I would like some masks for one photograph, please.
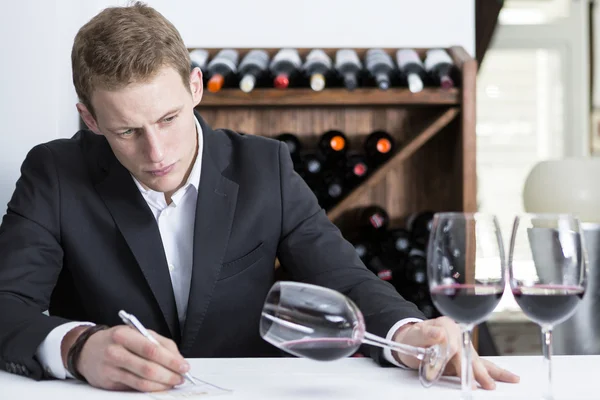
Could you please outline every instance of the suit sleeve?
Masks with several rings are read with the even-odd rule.
[[[402,298],[391,284],[382,280],[366,268],[358,256],[353,246],[345,240],[336,225],[331,222],[324,211],[319,205],[316,198],[304,181],[293,169],[291,158],[283,143],[279,148],[282,212],[282,234],[278,249],[278,256],[282,266],[288,271],[295,280],[331,288],[344,294],[354,301],[364,315],[367,331],[385,338],[392,327],[399,321],[406,318],[426,319],[416,306]],[[390,365],[385,359],[381,349],[366,345],[364,349],[380,365]]]
[[[34,378],[38,380],[48,376],[35,356],[37,348],[54,328],[69,321],[64,319],[43,314],[48,310],[50,298],[62,267],[63,253],[60,242],[60,186],[56,166],[50,149],[43,145],[38,145],[29,152],[21,168],[21,174],[0,227],[0,369]]]

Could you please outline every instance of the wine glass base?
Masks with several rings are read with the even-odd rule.
[[[427,353],[421,361],[419,368],[419,377],[421,384],[425,387],[429,387],[441,377],[449,360],[450,353],[450,349],[447,343],[440,343],[429,348]]]

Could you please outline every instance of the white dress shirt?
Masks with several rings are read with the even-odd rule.
[[[172,196],[170,205],[166,203],[164,193],[145,188],[132,176],[133,180],[143,196],[157,221],[166,257],[174,293],[180,325],[184,326],[191,282],[193,257],[193,231],[201,169],[203,142],[203,137],[200,125],[196,119],[196,124],[198,135],[198,153],[190,174],[184,186],[175,192]],[[39,346],[36,352],[36,356],[46,371],[51,375],[59,379],[74,378],[64,367],[61,354],[61,344],[64,337],[71,329],[83,325],[95,325],[90,322],[71,322],[59,326],[53,329]],[[393,326],[388,333],[386,339],[391,340],[396,330],[407,323],[422,321],[414,318],[408,318],[400,321]],[[394,358],[391,351],[386,349],[383,354],[387,360],[395,365],[402,367]]]

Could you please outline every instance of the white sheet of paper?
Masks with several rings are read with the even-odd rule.
[[[215,396],[232,393],[232,390],[222,388],[207,382],[196,379],[196,386],[186,381],[184,384],[178,386],[171,390],[160,392],[145,393],[155,399],[160,400],[198,399],[203,399],[210,396]]]

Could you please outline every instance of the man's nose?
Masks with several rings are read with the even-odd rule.
[[[147,142],[147,152],[151,162],[156,163],[160,163],[164,158],[164,146],[161,140],[159,132],[155,131],[150,131],[150,130],[146,132]]]

